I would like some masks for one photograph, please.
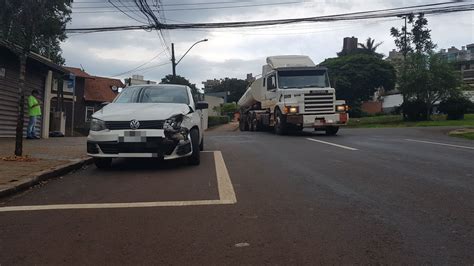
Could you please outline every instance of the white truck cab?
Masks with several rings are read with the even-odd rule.
[[[274,127],[276,134],[283,134],[290,130],[300,130],[304,128],[313,128],[317,130],[325,130],[328,135],[333,135],[337,133],[339,126],[347,124],[348,120],[347,107],[344,100],[336,100],[335,88],[331,88],[326,68],[316,66],[309,57],[305,56],[292,55],[290,56],[273,56],[267,58],[267,64],[263,66],[262,77],[254,81],[239,101],[241,117],[240,122],[240,130],[257,130],[268,127]]]

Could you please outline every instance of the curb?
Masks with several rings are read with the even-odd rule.
[[[66,174],[70,172],[81,168],[85,165],[91,164],[93,160],[92,158],[81,158],[83,159],[78,159],[72,162],[54,167],[50,169],[37,172],[31,175],[26,179],[20,183],[12,187],[0,190],[0,198],[2,198],[25,190],[33,186],[38,184],[43,181],[55,178]]]

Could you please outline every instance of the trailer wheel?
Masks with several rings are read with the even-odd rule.
[[[241,115],[240,119],[239,120],[239,127],[240,131],[247,131],[249,130],[247,120],[247,116],[245,115]]]
[[[274,130],[277,135],[285,135],[287,130],[286,119],[279,109],[276,109],[275,112],[275,123]]]
[[[326,127],[325,132],[325,134],[329,136],[333,136],[336,135],[339,129],[340,128],[336,126],[332,126],[330,127]]]

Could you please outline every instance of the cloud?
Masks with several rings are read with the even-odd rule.
[[[267,56],[286,54],[307,54],[317,63],[329,57],[334,57],[342,47],[342,38],[350,36],[358,37],[360,42],[369,37],[384,42],[378,51],[386,54],[395,47],[388,30],[393,26],[398,27],[402,26],[402,20],[395,18],[378,20],[352,21],[295,24],[291,25],[253,28],[198,30],[178,30],[165,32],[167,46],[174,42],[177,59],[196,41],[206,38],[210,41],[196,45],[177,67],[177,73],[186,77],[202,88],[201,82],[208,79],[230,77],[245,78],[247,73],[259,74]],[[170,54],[156,32],[133,31],[110,32],[72,35],[62,46],[67,65],[76,66],[82,64],[89,73],[94,75],[111,76],[135,68],[161,53],[157,58],[143,67],[148,67],[170,62]],[[245,8],[179,11],[164,11],[169,23],[183,22],[211,22],[256,20],[305,17],[388,8],[428,3],[428,1],[392,1],[306,0],[299,3]],[[474,42],[474,30],[472,22],[472,12],[462,12],[428,17],[433,39],[440,49],[452,46],[460,47]],[[139,23],[121,13],[75,13],[85,9],[73,9],[73,19],[69,28],[86,26],[91,27],[125,25],[135,25]],[[135,74],[144,74],[145,78],[158,81],[167,74],[171,73],[171,64],[161,66],[132,73]],[[174,1],[162,1],[167,10],[188,7],[209,7],[224,6],[223,4],[186,6],[170,6]],[[264,1],[248,1],[240,1],[237,5],[246,5],[266,3],[284,3],[296,0]],[[178,3],[190,3],[203,2],[202,0],[183,0]],[[80,1],[75,1],[73,7],[81,7]],[[124,78],[132,74],[120,76]]]

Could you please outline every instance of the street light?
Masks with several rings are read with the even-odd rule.
[[[177,63],[175,60],[174,43],[171,44],[172,50],[172,60],[171,58],[172,63],[173,79],[174,81],[176,78],[176,67],[187,54],[195,45],[199,43],[208,41],[208,39],[205,39],[198,41],[193,44],[184,54],[178,61]]]

